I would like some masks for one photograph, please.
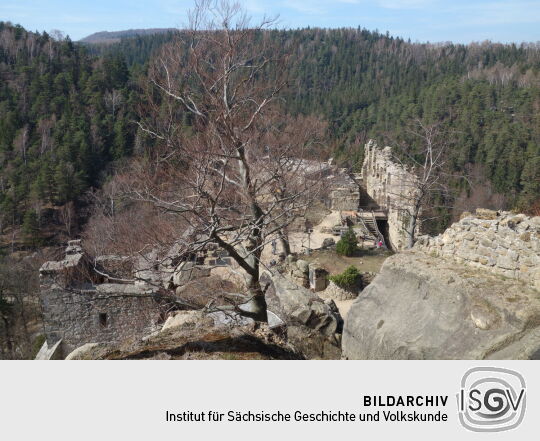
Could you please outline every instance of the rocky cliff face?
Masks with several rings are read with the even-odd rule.
[[[540,359],[540,296],[538,281],[532,274],[537,274],[538,265],[528,265],[527,262],[538,262],[538,249],[536,244],[540,233],[539,219],[503,214],[490,219],[480,212],[476,217],[468,216],[438,238],[426,239],[412,250],[393,256],[386,261],[377,277],[358,297],[345,320],[343,339],[343,357],[351,359]]]

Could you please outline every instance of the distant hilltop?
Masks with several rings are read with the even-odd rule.
[[[149,35],[165,33],[170,32],[175,32],[178,30],[174,28],[155,28],[151,29],[133,29],[121,31],[103,31],[94,33],[78,41],[85,43],[93,44],[102,43],[114,43],[119,42],[122,38],[126,38],[133,37],[139,35]]]

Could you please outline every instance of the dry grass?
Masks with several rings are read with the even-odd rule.
[[[316,262],[332,274],[343,272],[348,266],[353,265],[357,267],[360,272],[378,272],[386,258],[390,256],[391,252],[384,252],[361,250],[355,256],[349,257],[337,255],[334,250],[322,250],[313,252],[310,256],[302,256],[301,258],[309,262]]]

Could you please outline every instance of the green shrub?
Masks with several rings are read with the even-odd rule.
[[[329,279],[341,288],[346,289],[351,289],[355,288],[358,284],[361,274],[355,266],[352,265],[345,269],[343,273],[330,276]]]
[[[357,240],[356,236],[352,230],[353,229],[349,229],[341,238],[336,245],[336,250],[337,254],[347,256],[349,257],[354,255],[357,250]]]

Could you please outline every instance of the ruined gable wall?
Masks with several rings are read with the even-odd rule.
[[[339,211],[354,211],[358,210],[360,199],[360,186],[348,175],[344,169],[340,169],[333,181],[333,187],[330,193],[331,209]]]
[[[120,342],[125,340],[139,338],[151,332],[157,324],[160,318],[160,306],[150,293],[146,293],[138,287],[114,284],[105,284],[83,290],[63,288],[57,285],[50,286],[45,285],[41,292],[43,311],[44,330],[49,345],[61,339],[64,357],[83,344],[91,342]]]
[[[502,276],[523,281],[540,291],[540,217],[528,217],[522,214],[516,215],[509,212],[495,212],[490,210],[478,209],[475,215],[469,215],[462,218],[459,222],[455,223],[442,234],[435,237],[421,236],[413,248],[438,256],[451,259],[459,263],[483,269]]]
[[[49,347],[62,339],[62,352],[64,357],[74,349],[86,343],[115,343],[130,339],[139,338],[151,332],[162,319],[162,305],[154,287],[146,285],[99,283],[99,280],[92,280],[88,260],[82,251],[79,241],[71,241],[65,259],[57,262],[46,262],[40,270],[40,296],[43,313],[44,330]]]
[[[390,147],[381,148],[371,139],[365,146],[364,162],[362,168],[362,176],[363,184],[369,197],[380,207],[387,210],[390,244],[393,249],[400,250],[404,248],[406,244],[405,226],[408,221],[407,209],[410,208],[416,180],[416,176],[392,159],[392,151]],[[361,201],[361,206],[370,207],[370,201]]]

